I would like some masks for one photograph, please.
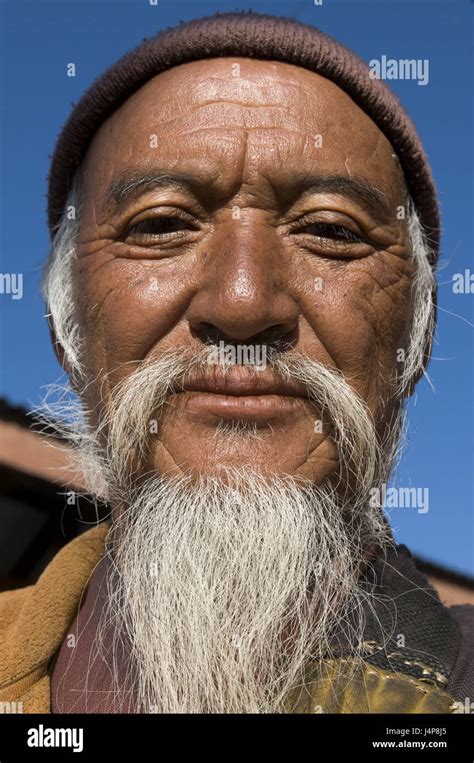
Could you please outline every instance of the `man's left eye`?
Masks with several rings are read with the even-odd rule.
[[[362,243],[363,239],[348,228],[338,225],[328,223],[318,222],[304,225],[295,232],[307,234],[323,239],[337,242]]]

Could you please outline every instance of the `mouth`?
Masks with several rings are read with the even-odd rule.
[[[186,380],[179,392],[184,398],[185,409],[190,413],[202,417],[232,420],[251,421],[264,424],[274,419],[300,414],[308,405],[308,398],[305,388],[294,380],[278,380],[266,372],[257,373],[248,367],[237,366],[226,370],[225,374],[217,368],[199,378]]]
[[[294,414],[303,407],[304,399],[296,397],[269,394],[261,395],[252,394],[246,395],[225,395],[212,392],[191,392],[187,394],[186,409],[192,414],[212,416],[221,419],[262,422]]]

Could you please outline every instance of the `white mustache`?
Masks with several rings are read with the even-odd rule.
[[[305,387],[309,399],[321,415],[325,416],[333,430],[332,435],[337,447],[342,471],[356,476],[362,493],[368,490],[378,478],[381,468],[385,474],[387,467],[387,457],[391,461],[391,444],[380,443],[371,414],[365,403],[345,380],[341,373],[327,368],[320,363],[295,352],[268,352],[268,366],[272,373],[283,381],[295,380]],[[112,398],[97,430],[97,436],[105,433],[108,444],[106,462],[114,464],[114,454],[118,452],[131,454],[139,461],[145,458],[150,439],[149,432],[150,420],[159,416],[169,394],[179,389],[186,378],[193,374],[208,370],[208,347],[198,351],[182,349],[166,353],[161,357],[137,369],[113,390]],[[128,477],[122,468],[109,476],[114,484]],[[363,464],[363,469],[357,470],[357,464]],[[395,441],[399,430],[393,432]]]

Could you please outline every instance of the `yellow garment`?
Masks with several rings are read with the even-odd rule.
[[[91,574],[105,549],[105,538],[110,524],[104,522],[79,536],[63,548],[48,565],[34,585],[0,594],[0,702],[23,702],[23,713],[51,713],[51,698],[50,683],[54,659],[84,598],[82,594],[88,583]]]
[[[84,600],[84,593],[93,570],[104,552],[108,523],[102,523],[70,542],[55,556],[34,585],[0,594],[0,701],[3,712],[9,712],[7,703],[17,703],[12,711],[28,713],[51,713],[51,678],[56,656],[72,622]],[[406,675],[391,673],[368,664],[352,672],[350,663],[346,660],[327,661],[324,678],[315,680],[310,669],[304,688],[290,697],[291,707],[296,707],[296,712],[311,713],[452,713],[453,698],[435,686]],[[351,678],[347,680],[348,670]]]

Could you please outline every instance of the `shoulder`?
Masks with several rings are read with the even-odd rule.
[[[67,544],[59,551],[45,568],[35,584],[16,589],[0,592],[0,628],[6,628],[19,615],[21,608],[35,596],[38,590],[47,589],[47,584],[54,581],[63,585],[77,578],[81,579],[87,571],[98,559],[103,552],[109,524],[104,522],[83,533]]]
[[[468,604],[462,604],[458,605],[450,606],[450,610],[458,622],[463,632],[467,635],[473,634],[474,628],[474,605]]]
[[[106,536],[109,528],[108,523],[103,523],[82,534],[69,543],[53,558],[34,585],[0,593],[0,639],[2,646],[0,653],[0,689],[48,662],[60,644],[81,603],[83,593],[94,569],[104,552]]]
[[[0,633],[4,634],[7,629],[16,619],[25,601],[27,601],[35,586],[31,585],[23,588],[12,590],[8,590],[0,593]]]

